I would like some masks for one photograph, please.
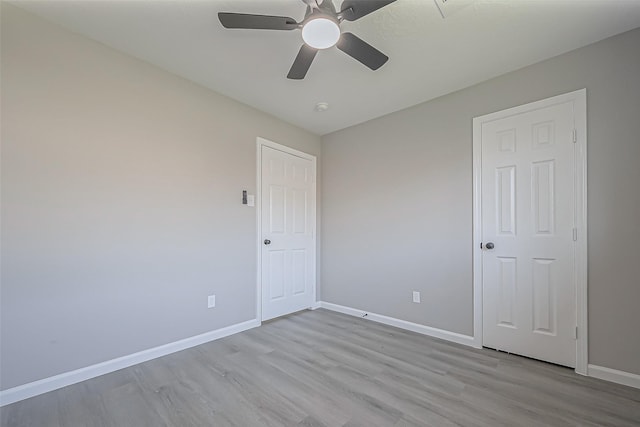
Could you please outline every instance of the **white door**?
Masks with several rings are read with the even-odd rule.
[[[482,123],[481,132],[482,205],[481,210],[482,220],[483,346],[572,367],[576,365],[576,302],[574,268],[575,191],[574,186],[575,154],[574,106],[572,102],[563,102],[555,105],[539,105],[527,111]]]
[[[261,144],[261,248],[262,320],[266,320],[311,307],[315,300],[315,221],[316,181],[315,158],[283,147],[289,152]]]

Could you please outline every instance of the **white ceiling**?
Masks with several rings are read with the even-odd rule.
[[[305,79],[300,81],[288,80],[286,75],[302,43],[300,31],[229,30],[222,27],[216,17],[219,11],[289,16],[299,21],[303,18],[306,5],[300,0],[148,0],[110,1],[98,0],[32,1],[22,0],[14,4],[100,42],[139,58],[320,135],[334,131],[411,106],[640,26],[640,0],[478,0],[443,19],[434,0],[400,0],[355,22],[343,22],[341,29],[351,31],[389,56],[389,61],[376,72],[370,70],[335,48],[319,52]],[[314,112],[317,102],[328,102],[331,108],[324,112]],[[450,5],[470,0],[448,0]]]

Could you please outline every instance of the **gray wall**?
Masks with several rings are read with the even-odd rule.
[[[255,258],[255,209],[241,205],[241,190],[256,191],[256,136],[261,136],[319,156],[320,138],[253,109],[53,25],[2,2],[2,162],[1,389],[5,389],[255,318],[256,263]],[[217,308],[206,309],[207,294],[217,294]]]
[[[640,28],[423,104],[323,137],[323,231],[322,300],[349,306],[463,334],[472,335],[472,117],[586,87],[588,99],[589,333],[589,363],[640,374],[640,311],[637,307],[640,300],[639,248],[640,231]],[[411,303],[411,290],[422,291],[422,304]]]

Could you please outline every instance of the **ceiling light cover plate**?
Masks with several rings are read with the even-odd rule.
[[[324,16],[311,19],[305,23],[302,29],[302,38],[307,45],[316,49],[326,49],[335,45],[338,41],[340,37],[340,29],[338,25],[334,20]]]

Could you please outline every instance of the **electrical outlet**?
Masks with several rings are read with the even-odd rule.
[[[421,296],[419,291],[413,291],[413,302],[416,303],[420,303],[421,301]]]
[[[208,298],[208,308],[214,308],[216,303],[216,296],[214,295],[209,295]]]

